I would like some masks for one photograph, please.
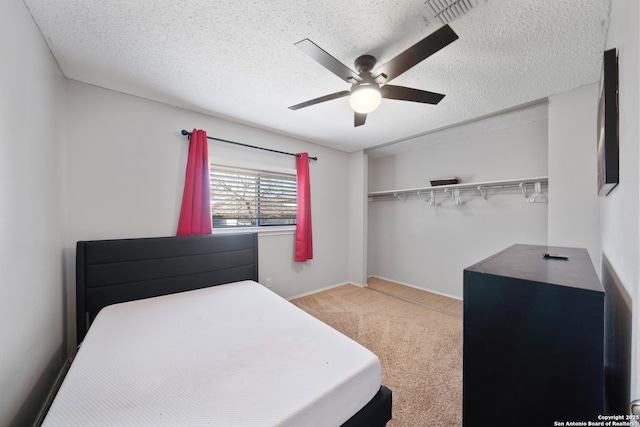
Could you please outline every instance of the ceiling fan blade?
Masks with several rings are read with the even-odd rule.
[[[289,109],[294,110],[310,106],[327,101],[343,97],[349,95],[350,91],[346,90],[334,93],[317,98],[298,104],[288,107]]]
[[[380,83],[389,82],[417,64],[446,46],[454,41],[458,39],[458,35],[451,29],[449,25],[445,25],[395,57],[378,69],[373,75],[374,79]]]
[[[297,47],[327,69],[342,79],[350,83],[359,82],[363,80],[359,75],[308,39],[306,39],[294,44]]]
[[[383,98],[416,102],[431,104],[438,104],[443,99],[445,95],[437,93],[420,90],[407,87],[390,85],[385,85],[380,88],[381,94]]]
[[[354,127],[357,127],[365,124],[366,119],[367,115],[365,112],[364,114],[362,113],[354,112]]]

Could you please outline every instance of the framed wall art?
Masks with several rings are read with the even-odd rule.
[[[618,57],[616,49],[611,49],[604,52],[602,69],[599,88],[598,113],[597,144],[598,196],[607,196],[619,182],[619,168],[618,101]]]

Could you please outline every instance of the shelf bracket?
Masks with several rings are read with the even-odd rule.
[[[478,187],[477,185],[477,189],[480,193],[482,197],[485,202],[487,201],[487,189],[482,187],[480,184]]]
[[[541,182],[535,182],[534,187],[534,193],[526,200],[530,203],[548,203],[548,199],[546,195],[542,192],[542,186]]]
[[[429,206],[435,206],[435,195],[433,190],[426,192],[424,192],[418,191],[417,194],[426,194],[425,201]]]
[[[528,200],[528,198],[526,188],[526,184],[524,182],[520,182],[519,185],[520,188],[523,194],[524,198]]]
[[[460,206],[462,205],[462,201],[460,195],[460,190],[459,188],[456,188],[452,189],[444,189],[444,191],[448,193],[450,195],[451,199],[453,202],[454,206]]]
[[[398,198],[402,203],[404,203],[406,202],[407,194],[405,193],[393,193],[394,197]]]

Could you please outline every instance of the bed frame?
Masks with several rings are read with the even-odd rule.
[[[78,345],[84,339],[90,324],[102,307],[117,303],[175,293],[244,280],[258,281],[258,239],[256,233],[235,233],[229,234],[89,241],[77,242],[76,263],[76,301],[77,339]],[[345,423],[343,427],[369,426],[384,426],[391,418],[391,391],[382,385],[380,390],[369,403]]]

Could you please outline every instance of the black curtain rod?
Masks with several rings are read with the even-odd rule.
[[[277,150],[256,146],[251,145],[237,142],[223,139],[207,136],[207,139],[228,143],[242,146],[257,149],[263,150],[276,153],[288,155],[298,157],[298,155],[294,153],[285,152]],[[182,129],[181,134],[190,137],[192,133]],[[309,160],[317,161],[318,157],[311,157],[310,155]]]

